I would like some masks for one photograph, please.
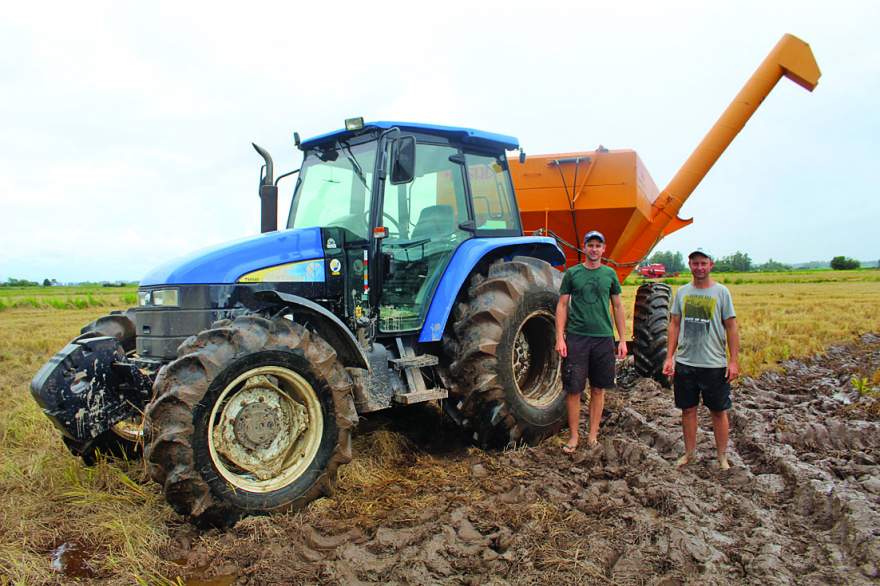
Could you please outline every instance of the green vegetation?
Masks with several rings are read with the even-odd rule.
[[[755,270],[762,272],[777,272],[788,271],[792,270],[792,266],[773,260],[771,257],[766,263],[756,266]]]
[[[847,257],[841,256],[835,256],[831,261],[831,268],[835,270],[851,270],[860,268],[860,263],[858,260]]]
[[[0,288],[0,311],[12,308],[59,309],[83,309],[97,307],[133,306],[137,303],[136,286],[128,285],[121,287],[106,287],[100,284],[69,286],[60,286],[42,287],[36,284],[29,286],[14,286],[6,285]]]
[[[652,254],[649,260],[647,261],[649,264],[654,263],[660,263],[664,265],[668,273],[673,273],[685,271],[687,268],[684,258],[681,252],[665,251],[659,251]]]
[[[759,271],[745,272],[719,273],[713,272],[713,278],[718,282],[728,285],[755,284],[796,284],[819,283],[848,282],[858,282],[875,283],[880,282],[880,275],[876,269],[860,269],[843,272],[826,269],[804,270]],[[659,281],[673,286],[686,284],[692,280],[688,271],[677,277],[668,277]],[[647,281],[634,273],[624,280],[624,285],[636,285]]]
[[[753,270],[752,260],[748,254],[737,250],[734,254],[719,258],[715,261],[714,271],[719,273],[736,272],[748,272]]]

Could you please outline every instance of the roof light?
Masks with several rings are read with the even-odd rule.
[[[364,128],[364,121],[363,117],[359,117],[355,118],[350,118],[345,120],[345,129],[348,131],[353,131],[360,130]]]

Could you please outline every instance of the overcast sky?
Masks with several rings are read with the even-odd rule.
[[[304,137],[339,128],[346,117],[416,121],[472,127],[516,136],[529,154],[611,148],[635,148],[661,190],[782,34],[790,32],[810,43],[823,75],[812,95],[784,78],[683,207],[682,217],[695,217],[695,223],[663,241],[657,249],[683,250],[700,245],[722,256],[742,249],[755,260],[808,261],[844,255],[866,260],[880,259],[878,156],[880,81],[879,3],[875,2],[551,2],[527,4],[466,2],[289,2],[224,8],[217,2],[16,3],[4,5],[0,36],[0,281],[9,277],[62,280],[139,279],[154,266],[180,254],[259,231],[258,171],[261,161],[250,145],[251,140],[271,150],[279,172],[298,167],[301,159],[291,140],[294,129]],[[280,203],[283,217],[289,202],[289,182]]]

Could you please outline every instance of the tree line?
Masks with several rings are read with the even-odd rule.
[[[0,281],[0,287],[36,287],[40,286],[45,287],[57,286],[63,284],[53,278],[53,279],[46,278],[41,282],[25,279],[13,278],[9,277],[6,281]],[[139,282],[115,281],[104,281],[96,282],[87,281],[75,283],[67,283],[67,285],[88,286],[119,287],[136,286]]]
[[[741,251],[737,251],[730,255],[716,258],[713,271],[721,273],[728,272],[776,272],[793,270],[792,266],[772,259],[760,264],[754,263],[749,254]],[[653,253],[646,263],[660,263],[664,265],[669,273],[683,272],[687,270],[687,261],[681,252],[671,251],[658,251]],[[861,268],[861,264],[858,260],[843,256],[837,256],[830,260],[830,267],[835,270],[849,270]]]

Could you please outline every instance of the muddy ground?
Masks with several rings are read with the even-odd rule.
[[[200,533],[182,522],[169,528],[171,541],[163,553],[191,583],[238,584],[290,583],[548,584],[589,583],[634,584],[718,583],[803,584],[855,584],[876,582],[880,568],[880,401],[870,395],[880,369],[880,336],[866,334],[858,344],[832,348],[823,356],[783,363],[783,371],[740,381],[734,390],[729,471],[718,470],[708,414],[701,413],[698,447],[703,459],[680,472],[673,464],[684,448],[670,392],[623,369],[620,390],[609,394],[600,445],[592,450],[582,446],[573,457],[561,453],[564,433],[536,447],[491,454],[467,447],[430,406],[372,418],[362,424],[356,446],[381,459],[381,474],[350,464],[334,497],[319,500],[302,513],[246,519],[229,531]]]

